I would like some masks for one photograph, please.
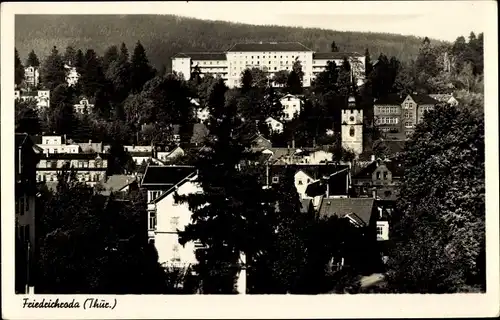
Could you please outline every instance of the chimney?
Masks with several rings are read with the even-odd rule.
[[[293,136],[292,141],[292,149],[295,149],[295,140]]]
[[[329,198],[330,194],[329,185],[329,179],[327,179],[326,182],[326,198]]]
[[[378,189],[374,188],[372,190],[372,195],[373,199],[376,199],[377,197],[377,190]]]

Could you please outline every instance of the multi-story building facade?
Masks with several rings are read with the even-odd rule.
[[[432,110],[439,102],[428,95],[422,94],[401,95],[397,94],[391,94],[375,101],[374,106],[374,125],[377,126],[386,138],[396,140],[403,140],[408,138],[415,130],[415,126],[423,120],[426,111]]]
[[[38,67],[30,66],[29,66],[25,68],[25,76],[24,80],[28,87],[34,87],[38,86],[39,82],[39,72]]]
[[[88,185],[93,186],[100,182],[104,182],[106,179],[106,172],[108,164],[108,154],[88,153],[52,153],[50,154],[44,154],[41,158],[36,169],[36,180],[40,182],[51,182],[56,183],[58,180],[57,174],[64,169],[74,169],[76,173],[76,177],[80,182],[84,182]]]
[[[50,91],[48,90],[41,90],[33,91],[29,90],[25,91],[15,90],[14,94],[15,96],[15,100],[19,100],[24,102],[29,101],[33,101],[35,102],[38,109],[47,108],[50,106]]]
[[[267,73],[270,81],[278,71],[291,71],[296,60],[300,61],[304,75],[303,82],[303,87],[309,87],[317,74],[325,69],[327,61],[335,61],[339,67],[345,56],[351,61],[353,71],[359,76],[355,77],[360,85],[364,82],[365,61],[363,56],[356,53],[317,53],[298,42],[261,42],[257,43],[240,43],[233,45],[227,52],[191,53],[180,53],[172,57],[172,70],[183,75],[186,80],[190,79],[194,70],[198,69],[202,75],[209,74],[223,78],[229,87],[239,87],[241,75],[245,69],[257,68]]]
[[[36,186],[36,167],[39,160],[39,151],[27,134],[19,134],[15,133],[15,195],[15,216],[16,236],[20,247],[16,254],[22,254],[22,257],[16,257],[16,262],[23,263],[24,266],[16,266],[16,270],[24,270],[25,274],[16,275],[16,290],[27,293],[31,291],[29,288],[33,286],[32,268],[35,255],[36,246],[35,235],[35,199],[37,191]]]

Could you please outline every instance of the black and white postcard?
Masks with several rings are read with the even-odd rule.
[[[287,318],[470,317],[499,315],[498,108],[498,62],[497,3],[492,1],[323,1],[225,2],[120,2],[2,3],[1,143],[2,211],[2,316],[7,319],[208,318]]]

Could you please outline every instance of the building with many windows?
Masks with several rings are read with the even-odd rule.
[[[48,182],[50,186],[57,184],[58,180],[58,174],[64,169],[70,170],[71,168],[75,170],[77,181],[84,182],[88,185],[93,186],[100,182],[103,183],[106,179],[106,174],[108,163],[108,155],[104,153],[103,154],[95,153],[53,153],[51,154],[46,154],[41,157],[36,169],[36,180],[39,182]]]
[[[27,90],[15,90],[15,100],[19,100],[23,102],[32,101],[37,104],[36,105],[37,109],[48,108],[50,105],[50,91],[48,90],[39,90],[35,91]]]
[[[439,102],[430,96],[425,94],[411,94],[407,95],[391,94],[379,99],[374,102],[374,125],[377,126],[386,138],[396,140],[403,140],[409,137],[414,131],[417,124],[423,120],[426,111],[432,110]]]
[[[245,69],[258,68],[267,73],[271,82],[275,74],[280,71],[291,71],[295,61],[300,61],[304,75],[303,82],[303,87],[309,87],[317,74],[325,69],[328,61],[335,61],[339,67],[345,56],[351,62],[353,73],[359,85],[364,83],[365,56],[355,53],[317,53],[298,42],[260,42],[256,43],[239,43],[232,46],[227,52],[209,52],[179,53],[172,57],[172,70],[177,73],[182,74],[187,81],[193,72],[198,69],[201,75],[209,74],[223,78],[229,87],[239,87],[241,75]]]

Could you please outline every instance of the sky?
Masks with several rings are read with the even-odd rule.
[[[195,18],[265,25],[271,24],[278,25],[308,27],[314,27],[344,31],[378,32],[420,36],[449,41],[453,41],[460,35],[467,37],[471,31],[478,33],[488,29],[489,20],[484,18],[493,9],[494,1],[383,1],[370,2],[310,1],[236,2],[185,2],[167,3],[161,13],[175,14]]]

